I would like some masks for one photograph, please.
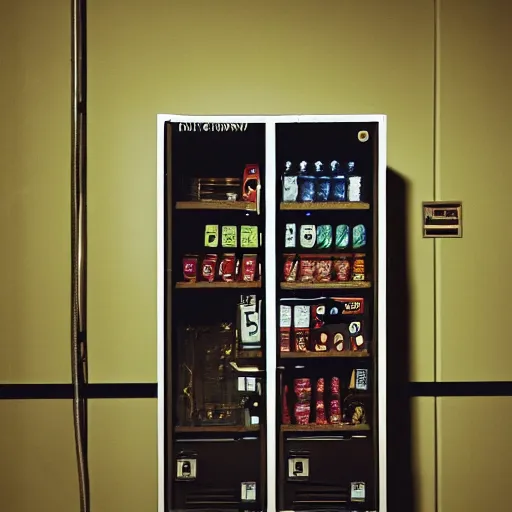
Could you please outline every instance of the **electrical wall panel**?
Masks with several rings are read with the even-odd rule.
[[[329,510],[386,511],[386,323],[385,236],[386,116],[187,116],[159,115],[158,120],[158,336],[159,406],[159,512],[182,510],[252,510],[256,511]]]

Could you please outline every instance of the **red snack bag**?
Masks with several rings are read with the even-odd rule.
[[[219,276],[223,281],[227,282],[231,282],[235,280],[236,263],[236,259],[235,254],[224,254],[220,263],[219,268]]]
[[[311,382],[309,378],[298,378],[294,380],[294,391],[296,395],[298,400],[304,400],[309,401],[311,398]]]
[[[244,170],[242,184],[242,197],[244,201],[253,202],[257,202],[257,190],[260,184],[260,177],[259,166],[256,164],[247,164]]]
[[[312,257],[302,257],[300,260],[300,282],[314,282],[314,277],[315,263]]]
[[[336,275],[336,281],[348,281],[350,278],[350,272],[351,270],[350,265],[350,261],[346,258],[340,258],[335,260],[334,265],[334,271]]]
[[[289,390],[287,385],[285,385],[282,400],[282,423],[285,424],[290,424],[291,422],[288,405],[287,399]]]
[[[242,266],[240,278],[241,281],[254,281],[256,276],[257,262],[257,255],[251,254],[245,254],[242,259]]]
[[[284,282],[292,282],[296,281],[297,277],[298,263],[296,255],[288,255],[285,261],[284,268]]]
[[[280,331],[280,352],[290,352],[291,327],[292,325],[292,310],[291,306],[285,305],[280,305],[280,325],[279,323]]]
[[[216,268],[218,257],[216,254],[207,254],[203,260],[202,265],[202,275],[203,279],[209,282],[213,282],[215,278]]]
[[[197,282],[197,278],[198,256],[196,255],[186,255],[183,259],[183,273],[185,281],[193,282]]]
[[[332,395],[337,395],[339,398],[340,390],[340,381],[338,377],[332,377],[331,382],[330,390]]]
[[[314,266],[314,281],[319,282],[331,282],[332,266],[332,260],[323,258],[321,259],[317,259]]]
[[[322,425],[327,423],[325,414],[324,395],[324,389],[325,387],[323,378],[319,378],[317,382],[316,389],[316,403],[315,407],[316,411],[316,424]]]
[[[294,413],[295,421],[297,425],[305,425],[309,424],[310,420],[311,407],[309,402],[297,402],[294,407]]]
[[[341,421],[341,412],[340,399],[338,398],[334,399],[333,397],[330,402],[329,419],[329,423],[332,424],[339,424]]]

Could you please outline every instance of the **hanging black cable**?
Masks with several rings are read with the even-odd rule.
[[[87,303],[86,288],[87,225],[86,204],[87,163],[86,158],[87,139],[86,124],[86,85],[87,81],[86,34],[86,0],[72,0],[72,150],[71,173],[71,247],[72,251],[71,330],[71,354],[73,397],[73,412],[80,495],[80,512],[90,512],[90,502],[87,445],[87,400],[85,394],[88,374],[87,369],[86,304]]]

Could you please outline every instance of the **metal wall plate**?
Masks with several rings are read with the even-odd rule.
[[[462,238],[462,202],[458,201],[432,201],[423,203],[423,238]]]

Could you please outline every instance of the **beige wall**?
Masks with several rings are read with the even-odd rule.
[[[386,113],[389,117],[389,164],[407,182],[408,265],[411,306],[410,380],[512,380],[512,349],[500,324],[508,311],[511,280],[507,262],[512,235],[507,216],[512,177],[508,166],[512,77],[509,51],[512,41],[508,24],[511,9],[505,0],[438,0],[436,12],[432,0],[304,1],[89,0],[89,329],[90,375],[92,382],[152,382],[156,381],[155,220],[156,114]],[[2,250],[0,254],[0,383],[69,383],[69,246],[70,0],[0,0],[0,107],[0,201]],[[497,507],[512,470],[510,451],[503,450],[512,425],[512,398],[414,398],[412,416],[414,486],[418,512],[449,512]],[[12,512],[78,512],[71,406],[67,401],[0,401],[0,509]],[[91,401],[90,434],[92,503],[94,512],[151,512],[156,510],[156,404],[154,400]],[[421,238],[421,201],[433,199],[464,201],[464,239],[435,242]],[[437,40],[437,90],[434,84]]]

